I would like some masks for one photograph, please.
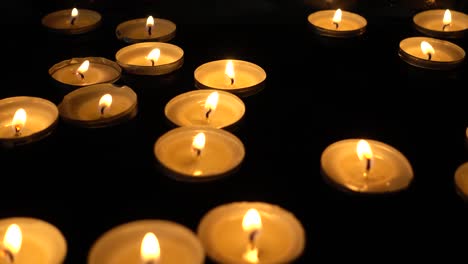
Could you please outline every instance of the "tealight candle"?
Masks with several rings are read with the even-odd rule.
[[[208,256],[217,263],[233,264],[270,263],[291,263],[301,255],[304,249],[305,243],[305,233],[302,225],[294,215],[281,207],[271,204],[260,202],[236,202],[219,206],[209,211],[202,219],[198,227],[197,233],[205,249]]]
[[[167,42],[174,38],[176,33],[176,25],[172,21],[165,19],[158,18],[154,19],[151,15],[147,18],[140,18],[127,21],[122,23],[118,25],[115,32],[118,39],[122,40],[128,43],[134,43],[146,41],[152,41]]]
[[[119,50],[115,55],[117,63],[128,73],[142,75],[161,75],[170,73],[178,69],[183,65],[184,51],[179,47],[172,44],[160,42],[141,42],[143,43],[138,43],[127,46]]]
[[[58,107],[61,118],[65,121],[79,126],[88,127],[101,127],[113,125],[132,119],[137,113],[137,95],[130,87],[126,86],[119,87],[112,84],[97,84],[74,90],[65,96]]]
[[[413,18],[413,22],[416,29],[422,33],[433,37],[440,38],[459,38],[463,37],[468,29],[468,17],[466,14],[452,10],[446,9],[434,9],[417,13]]]
[[[65,34],[79,34],[88,32],[96,28],[100,25],[101,21],[101,16],[98,12],[91,10],[86,9],[82,9],[72,8],[74,9],[69,9],[57,11],[48,14],[42,18],[42,25],[53,31]]]
[[[105,58],[99,57],[86,57],[84,58],[74,58],[60,62],[54,65],[49,69],[49,73],[53,79],[64,86],[76,88],[101,83],[112,83],[118,80],[121,76],[121,69],[118,64]]]
[[[330,182],[344,190],[348,190],[363,193],[383,193],[394,192],[402,190],[409,186],[413,178],[413,170],[407,158],[400,152],[391,146],[378,141],[372,140],[346,139],[332,144],[323,151],[321,158],[321,166],[322,172]]]
[[[124,224],[116,227],[108,231],[95,242],[90,251],[88,257],[87,264],[114,264],[118,263],[133,264],[148,264],[152,263],[171,264],[200,264],[204,263],[205,257],[204,249],[197,237],[191,230],[184,226],[174,222],[163,220],[140,220]]]
[[[159,162],[167,171],[169,175],[177,179],[189,181],[199,181],[213,179],[217,177],[225,176],[237,169],[241,163],[245,155],[245,151],[243,143],[233,134],[224,130],[205,126],[200,127],[196,126],[188,126],[173,129],[161,136],[156,142],[154,146],[154,152],[156,157]]]
[[[399,55],[404,61],[411,65],[418,67],[437,70],[449,70],[458,67],[463,61],[465,57],[465,51],[457,45],[448,41],[424,37],[411,37],[405,39],[400,42]]]
[[[223,90],[234,93],[240,96],[247,95],[257,92],[262,89],[266,78],[266,72],[259,66],[250,62],[239,60],[216,60],[218,61],[213,61],[200,65],[194,72],[195,84],[198,89],[216,89]]]
[[[357,14],[351,12],[343,11],[340,9],[335,10],[324,10],[318,11],[313,13],[308,16],[308,21],[313,27],[320,35],[331,37],[339,37],[343,38],[348,37],[353,37],[361,35],[366,31],[367,21],[365,18]]]
[[[67,250],[67,246],[66,241],[61,232],[54,226],[42,220],[33,218],[19,217],[0,219],[0,236],[3,242],[0,252],[0,263],[29,264],[33,263],[38,264],[62,264],[65,258]]]
[[[34,142],[43,138],[52,133],[58,121],[58,111],[57,106],[48,100],[36,97],[21,96],[0,99],[0,144],[9,147]]]
[[[166,117],[174,124],[180,126],[209,126],[217,128],[224,128],[229,127],[237,123],[243,116],[245,112],[245,106],[242,100],[234,94],[219,90],[204,89],[200,90],[190,91],[179,95],[170,100],[166,105],[165,110]]]
[[[458,194],[467,201],[468,201],[468,162],[465,162],[457,168],[454,179],[455,181],[456,189]]]

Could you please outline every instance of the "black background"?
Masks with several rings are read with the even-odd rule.
[[[151,15],[171,20],[177,24],[177,36],[170,42],[184,49],[185,61],[181,70],[166,76],[124,76],[117,82],[132,87],[138,95],[139,111],[135,119],[115,127],[96,129],[80,129],[61,122],[50,136],[36,143],[0,152],[2,206],[0,217],[25,216],[41,218],[57,226],[65,235],[68,245],[67,264],[84,263],[92,243],[104,232],[117,225],[135,220],[152,218],[173,220],[195,230],[203,215],[217,205],[237,201],[263,201],[279,205],[294,213],[304,226],[307,236],[306,248],[298,263],[328,263],[339,260],[369,262],[442,259],[447,264],[466,257],[468,230],[467,203],[456,194],[453,179],[456,168],[468,159],[466,142],[468,70],[466,64],[453,71],[428,71],[407,65],[397,55],[399,42],[405,38],[420,35],[412,26],[412,15],[431,7],[449,8],[467,13],[468,4],[461,0],[445,1],[431,5],[429,1],[325,1],[286,1],[250,0],[228,1],[153,1],[145,0],[123,1],[41,1],[4,4],[2,22],[2,80],[0,98],[22,95],[38,96],[59,104],[65,92],[53,85],[47,70],[55,63],[75,57],[98,56],[114,60],[116,52],[126,45],[115,38],[114,27],[126,20]],[[162,174],[155,165],[153,146],[158,137],[171,129],[164,115],[164,106],[174,96],[194,89],[193,71],[202,63],[225,58],[243,59],[257,64],[267,71],[266,88],[259,93],[243,99],[246,105],[246,116],[235,133],[245,145],[246,156],[239,171],[227,178],[211,182],[191,183],[178,182]],[[415,178],[408,190],[391,195],[363,196],[341,192],[325,183],[320,173],[320,155],[328,145],[342,139],[358,137],[380,140],[393,146],[406,155],[414,168]],[[309,26],[306,17],[315,10],[338,7],[361,14],[368,20],[368,31],[358,39],[338,40],[315,36]],[[41,26],[40,19],[49,12],[74,7],[96,9],[103,17],[103,23],[97,30],[83,35],[63,36],[51,33]],[[467,50],[467,38],[452,41]]]

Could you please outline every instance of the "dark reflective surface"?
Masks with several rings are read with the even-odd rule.
[[[81,1],[77,7],[94,9],[103,15],[103,24],[96,30],[85,35],[61,36],[49,32],[40,25],[40,18],[50,12],[72,6],[72,1],[51,1],[47,3],[13,4],[4,23],[1,98],[20,95],[39,96],[60,104],[64,92],[54,85],[47,71],[55,63],[74,57],[99,56],[114,60],[116,52],[126,45],[115,37],[115,27],[124,20],[150,15],[170,19],[178,25],[176,37],[170,42],[184,48],[185,60],[181,70],[165,76],[141,76],[125,75],[116,83],[131,86],[138,95],[138,114],[132,121],[113,127],[98,129],[82,129],[60,122],[53,134],[37,143],[1,152],[3,206],[0,217],[28,216],[41,218],[57,226],[66,236],[69,248],[66,263],[85,263],[88,251],[95,239],[114,226],[134,220],[153,218],[174,220],[195,230],[202,216],[215,206],[234,201],[258,200],[280,205],[295,214],[307,232],[307,248],[298,263],[328,263],[340,260],[377,261],[382,259],[399,261],[409,259],[426,260],[440,257],[447,262],[466,256],[466,243],[457,239],[468,237],[467,204],[456,193],[453,180],[455,169],[468,158],[464,132],[468,123],[467,97],[468,69],[465,62],[459,69],[445,72],[424,70],[408,65],[398,57],[398,43],[406,37],[421,35],[412,27],[412,15],[428,7],[415,1],[349,1],[349,10],[358,12],[368,20],[367,32],[359,38],[337,40],[314,35],[307,22],[307,15],[321,8],[305,1],[149,1],[117,2],[116,1]],[[212,182],[184,183],[165,176],[155,165],[153,146],[157,138],[172,128],[164,116],[164,105],[176,95],[195,89],[193,71],[202,63],[227,58],[247,60],[261,66],[267,73],[265,88],[257,94],[243,98],[247,114],[234,132],[246,146],[246,157],[238,171],[231,176]],[[326,183],[320,173],[320,155],[327,146],[339,140],[354,137],[376,139],[391,145],[406,155],[415,170],[415,180],[407,190],[395,194],[369,197],[344,193]],[[444,5],[467,13],[466,1],[446,1]],[[467,39],[452,41],[468,51]],[[13,13],[25,11],[16,17],[27,19],[18,23]]]

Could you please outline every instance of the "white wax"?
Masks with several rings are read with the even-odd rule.
[[[160,264],[204,264],[205,254],[200,242],[193,232],[189,229],[179,224],[173,222],[162,220],[140,220],[118,226],[107,232],[97,240],[91,249],[88,258],[88,264],[141,264],[140,252],[140,248],[143,237],[147,232],[151,232],[155,234],[159,242],[161,255]]]
[[[455,173],[455,182],[458,192],[466,199],[468,199],[468,162],[464,163],[458,167]]]
[[[224,130],[205,126],[201,127],[191,126],[179,127],[169,131],[160,137],[156,142],[154,148],[155,155],[159,162],[166,168],[176,173],[187,180],[202,180],[212,177],[225,175],[239,166],[245,155],[244,147],[241,141],[234,135]],[[193,137],[200,132],[204,132],[206,139],[206,143],[199,157],[192,150]]]
[[[305,233],[302,225],[296,217],[285,209],[275,205],[259,202],[236,202],[219,206],[209,211],[202,219],[198,227],[197,233],[209,257],[218,263],[231,264],[236,264],[249,263],[244,260],[242,256],[245,252],[248,244],[248,235],[242,228],[242,221],[244,216],[248,209],[253,208],[259,212],[261,219],[262,227],[256,241],[258,252],[259,263],[291,263],[302,254],[305,244]]]
[[[68,85],[77,86],[86,86],[94,84],[114,82],[120,78],[121,72],[120,67],[115,63],[104,58],[74,58],[74,59],[63,61],[55,65],[49,69],[49,73],[57,81]],[[83,73],[84,78],[82,78],[76,74],[77,70],[85,59],[90,61],[89,67],[87,71]]]
[[[245,112],[245,106],[242,100],[235,95],[228,92],[206,89],[187,92],[179,95],[170,100],[166,105],[165,112],[166,117],[173,123],[179,126],[209,126],[217,128],[223,128],[236,123],[242,118]],[[219,100],[216,109],[206,118],[205,102],[208,96],[215,91],[219,92]]]
[[[452,21],[450,25],[444,28],[443,17],[444,19],[445,9],[433,9],[418,13],[413,17],[413,21],[417,29],[422,29],[422,32],[431,35],[438,37],[444,37],[457,36],[456,33],[459,33],[468,29],[468,17],[466,14],[452,10],[450,10],[452,17]]]
[[[403,154],[394,148],[384,143],[373,140],[367,140],[372,150],[374,156],[372,161],[372,165],[367,176],[363,176],[366,170],[366,164],[357,157],[356,147],[359,139],[346,139],[332,144],[325,149],[321,157],[321,166],[324,174],[334,183],[341,187],[348,189],[352,191],[370,193],[381,193],[397,191],[404,189],[409,186],[413,178],[413,171],[409,162]]]
[[[133,43],[145,41],[155,41],[166,42],[172,39],[175,35],[176,29],[176,25],[171,21],[164,19],[158,18],[154,19],[154,24],[151,31],[151,35],[148,34],[148,31],[146,26],[147,18],[138,18],[140,19],[135,19],[124,22],[118,25],[116,29],[116,34],[117,38],[122,40],[128,43]]]
[[[209,88],[225,90],[232,92],[236,92],[237,90],[241,90],[253,88],[266,80],[266,72],[259,66],[250,62],[239,60],[232,60],[235,75],[233,84],[231,84],[231,80],[225,73],[226,65],[229,60],[218,60],[216,61],[212,61],[201,65],[195,70],[194,75],[195,80],[205,88]]]
[[[32,218],[17,217],[15,218],[0,219],[0,236],[3,240],[4,235],[9,225],[14,223],[18,225],[22,231],[23,241],[21,248],[17,255],[15,257],[15,264],[62,264],[65,258],[67,250],[67,245],[65,239],[60,231],[55,227],[48,223],[41,220]]]
[[[64,97],[58,108],[61,116],[65,121],[69,121],[73,123],[87,127],[97,127],[115,124],[133,117],[135,113],[137,105],[137,96],[131,88],[126,86],[120,87],[108,83],[104,84],[98,84],[80,88],[71,92]],[[110,94],[112,97],[112,104],[101,114],[99,106],[99,101],[104,94]]]
[[[141,42],[143,43],[138,43],[127,46],[119,50],[116,54],[116,62],[126,71],[133,74],[154,75],[166,74],[176,70],[182,66],[184,54],[183,50],[179,47],[172,44],[160,42]],[[152,62],[146,58],[151,51],[156,48],[160,49],[160,56],[158,60],[156,60],[154,66],[152,66]]]
[[[342,11],[342,18],[337,29],[333,21],[333,17],[336,11],[337,10],[323,10],[312,13],[308,16],[308,20],[310,24],[317,28],[321,34],[329,36],[342,37],[348,37],[360,35],[364,32],[367,25],[367,20],[363,17],[357,14],[345,11]]]
[[[71,15],[72,9],[62,10],[53,12],[47,15],[42,18],[42,23],[44,26],[56,31],[67,34],[78,34],[88,32],[96,28],[100,24],[101,20],[101,15],[97,12],[92,10],[84,9],[78,9],[78,15],[75,20],[73,26],[71,23]]]
[[[38,135],[52,129],[58,118],[58,110],[55,104],[45,99],[35,97],[19,96],[17,97],[11,97],[0,100],[0,141],[9,142],[29,140],[32,141],[41,138],[36,136]],[[19,135],[16,134],[12,125],[13,118],[16,112],[19,108],[23,108],[26,112],[26,121]]]

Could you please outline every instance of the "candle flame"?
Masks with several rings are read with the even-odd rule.
[[[231,84],[233,84],[235,76],[234,68],[232,60],[228,60],[226,64],[225,71],[226,76],[231,80]]]
[[[153,64],[159,60],[160,56],[160,49],[158,48],[154,48],[156,49],[151,50],[145,58],[150,61],[152,61],[152,65]]]
[[[140,252],[142,263],[157,263],[160,259],[160,247],[159,242],[157,238],[154,233],[150,232],[146,233],[142,241],[141,245]]]
[[[422,41],[420,45],[421,49],[421,50],[423,53],[423,54],[431,56],[435,54],[435,51],[433,47],[426,41]]]
[[[193,149],[198,153],[200,153],[203,149],[204,148],[206,139],[205,140],[205,135],[203,132],[199,132],[194,138],[192,144]]]
[[[451,13],[449,9],[446,9],[446,10],[443,17],[443,23],[444,27],[446,25],[450,25],[452,21],[452,17]]]
[[[113,99],[111,94],[104,94],[100,99],[98,104],[99,110],[102,113],[100,114],[104,114],[104,111],[109,109],[112,104],[112,101]]]
[[[366,140],[359,140],[358,144],[357,145],[356,150],[359,160],[368,159],[372,159],[373,155],[371,148],[369,144]]]
[[[219,97],[219,93],[217,91],[210,93],[210,94],[207,98],[204,106],[205,110],[212,112],[217,109],[216,108],[218,103]]]
[[[334,14],[332,21],[333,23],[338,24],[341,22],[342,18],[342,11],[341,9],[337,9]]]
[[[7,229],[7,230],[4,236],[3,243],[3,244],[11,253],[16,254],[20,251],[22,243],[22,233],[20,227],[16,224],[11,224]]]
[[[15,134],[19,134],[24,127],[25,124],[27,119],[27,115],[25,110],[23,108],[19,108],[15,113],[13,118],[12,121],[12,126],[14,130]]]
[[[146,27],[152,27],[154,24],[154,18],[151,16],[150,15],[147,19],[146,23]]]
[[[79,67],[77,70],[77,74],[78,73],[82,74],[86,72],[89,68],[90,63],[89,60],[85,60]]]
[[[77,8],[73,8],[71,12],[71,16],[72,18],[76,18],[77,17],[79,13]]]
[[[249,232],[261,229],[262,227],[262,223],[261,218],[259,213],[256,209],[252,208],[245,213],[245,214],[243,218],[242,225],[243,230]]]

